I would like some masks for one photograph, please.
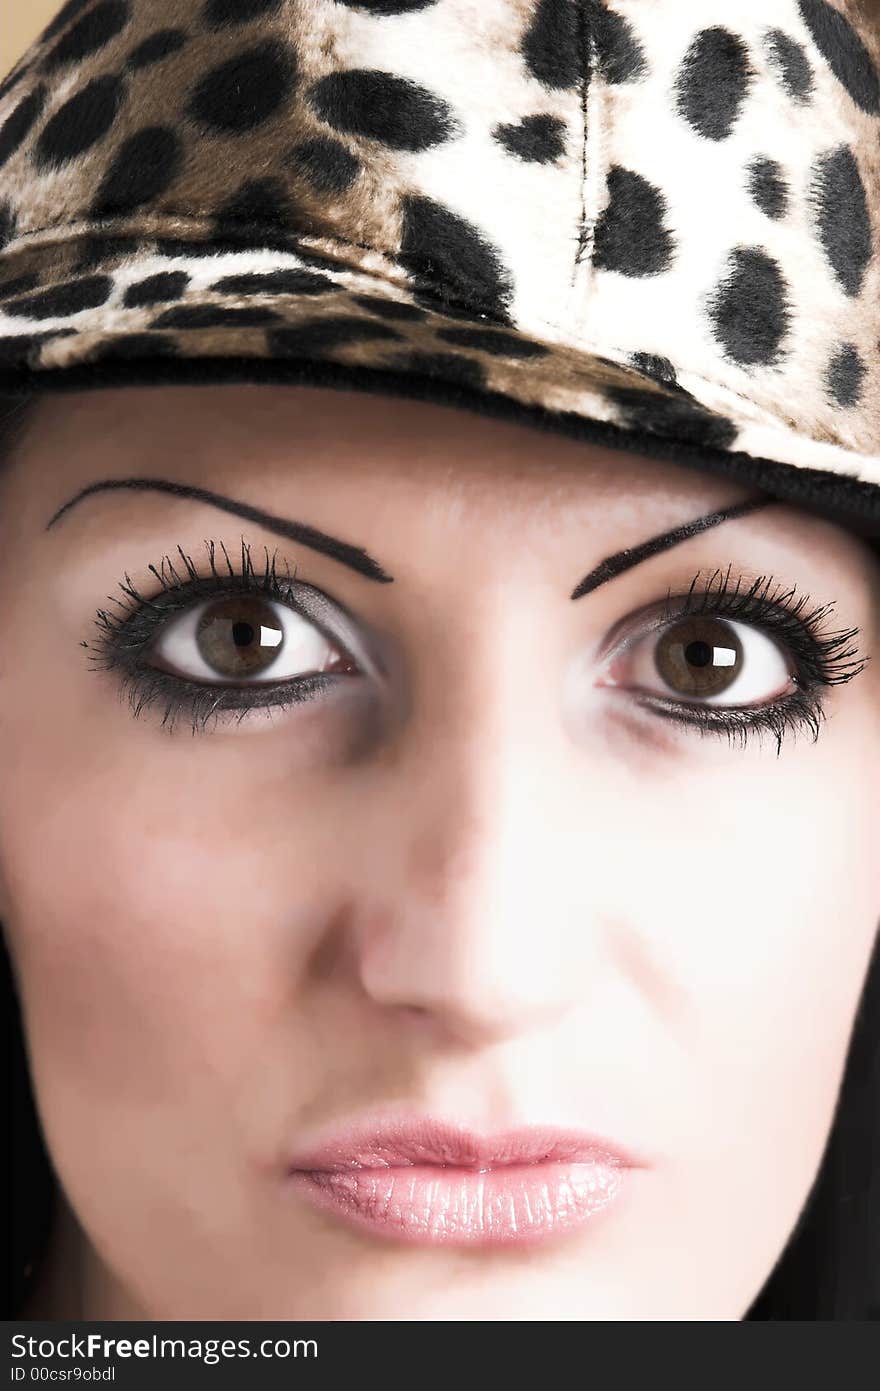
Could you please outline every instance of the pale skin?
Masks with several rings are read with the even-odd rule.
[[[226,386],[105,389],[45,401],[1,484],[0,913],[21,993],[38,1107],[66,1200],[50,1263],[29,1316],[96,1319],[741,1319],[792,1232],[821,1161],[880,914],[874,815],[880,764],[880,661],[825,692],[821,733],[754,734],[745,747],[640,709],[625,684],[604,684],[600,645],[614,626],[721,567],[775,578],[835,607],[825,631],[857,627],[860,656],[878,651],[880,567],[863,540],[785,503],[728,522],[652,558],[573,602],[573,587],[608,554],[754,494],[734,481],[425,403],[320,389]],[[369,1107],[394,1103],[442,1115],[484,1133],[538,1122],[583,1127],[638,1146],[651,1156],[611,1213],[540,1249],[442,1250],[381,1241],[289,1199],[278,1164],[285,1147]],[[364,674],[337,696],[192,732],[185,714],[169,736],[155,706],[135,719],[113,672],[94,672],[85,647],[125,572],[147,598],[161,588],[148,568],[183,549],[205,575],[208,537],[239,566],[243,536],[260,572],[266,553],[341,606],[382,651],[384,676]],[[207,503],[156,492],[99,491],[46,530],[50,516],[90,482],[127,476],[160,478],[211,489],[364,547],[394,580],[383,584]]]

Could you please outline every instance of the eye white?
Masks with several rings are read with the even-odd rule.
[[[322,671],[330,657],[335,656],[339,649],[304,617],[283,603],[260,597],[260,603],[268,605],[277,616],[280,633],[273,627],[262,627],[261,644],[268,648],[279,646],[278,656],[258,673],[245,676],[238,681],[226,674],[221,673],[207,663],[200,650],[197,635],[198,625],[203,615],[217,600],[213,597],[197,604],[166,625],[152,651],[178,675],[194,680],[225,684],[257,684],[262,681],[273,682]]]
[[[615,663],[615,678],[609,684],[624,685],[684,702],[721,706],[762,704],[782,695],[790,683],[793,672],[779,646],[766,634],[754,626],[729,619],[718,621],[734,631],[743,647],[739,673],[724,690],[714,695],[696,696],[686,694],[665,683],[655,663],[656,645],[677,621],[663,628],[657,629],[636,640]],[[724,649],[721,627],[716,645],[715,665],[721,667],[734,661],[732,648]]]

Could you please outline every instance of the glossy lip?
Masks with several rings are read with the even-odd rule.
[[[388,1120],[365,1118],[357,1123],[326,1132],[317,1142],[289,1158],[290,1170],[327,1171],[422,1164],[480,1168],[559,1161],[591,1162],[600,1158],[629,1168],[647,1167],[647,1159],[604,1137],[574,1129],[551,1126],[529,1126],[485,1136],[434,1117],[415,1115]]]
[[[367,1120],[326,1133],[319,1141],[289,1159],[287,1172],[293,1191],[351,1226],[390,1239],[429,1244],[462,1245],[535,1242],[566,1233],[611,1205],[621,1192],[627,1170],[651,1167],[645,1158],[602,1136],[554,1126],[531,1126],[486,1136],[426,1115],[385,1120]]]

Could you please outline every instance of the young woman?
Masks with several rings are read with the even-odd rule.
[[[429,0],[83,6],[73,0],[0,90],[0,388],[15,398],[0,473],[0,900],[12,1058],[13,1254],[8,1310],[28,1319],[701,1319],[877,1317],[879,867],[875,846],[880,743],[880,257],[880,74],[864,11],[850,0],[703,0],[436,4]]]
[[[33,1316],[99,1318],[742,1318],[760,1292],[805,1207],[826,1146],[875,936],[880,897],[875,812],[880,760],[880,573],[876,553],[849,532],[776,501],[730,517],[572,597],[610,556],[750,499],[742,487],[657,461],[553,439],[536,456],[530,431],[430,405],[334,392],[247,386],[90,392],[40,402],[2,475],[3,719],[0,723],[2,920],[17,983],[43,1132],[63,1194]],[[860,1201],[871,1156],[866,1130],[855,1170],[837,1178],[826,1262],[803,1255],[790,1312],[829,1307],[852,1203]],[[309,1153],[330,1135],[343,1162],[360,1150],[345,1134],[380,1122],[402,1165],[308,1180]],[[531,1128],[566,1131],[557,1162],[496,1167],[529,1146]],[[488,1138],[518,1132],[481,1158],[443,1125]],[[613,1163],[596,1164],[581,1131],[613,1147]],[[280,534],[303,520],[333,543]],[[162,489],[101,488],[130,474]]]

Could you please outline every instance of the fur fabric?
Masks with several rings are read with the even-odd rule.
[[[271,379],[415,395],[733,474],[822,508],[858,510],[869,530],[880,530],[880,52],[853,0],[467,0],[69,0],[0,87],[0,390],[79,389],[97,384]]]

